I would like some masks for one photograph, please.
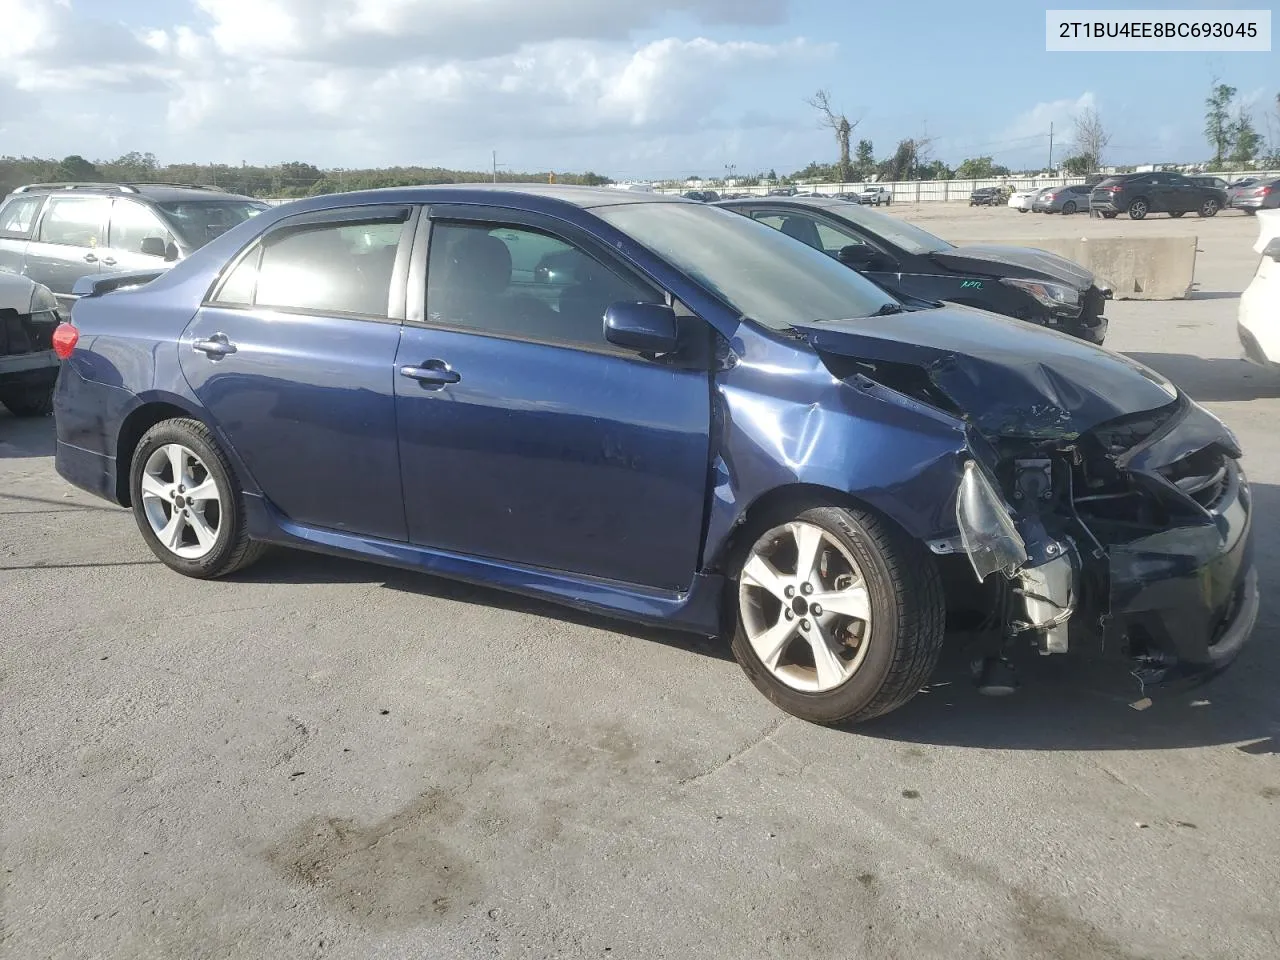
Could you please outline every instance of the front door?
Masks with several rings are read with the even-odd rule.
[[[411,541],[437,549],[658,588],[687,589],[697,568],[709,472],[710,382],[706,352],[697,349],[702,322],[689,316],[690,351],[655,360],[609,345],[603,337],[603,313],[613,301],[662,300],[663,294],[562,222],[494,207],[433,211],[425,285],[410,288],[410,299],[426,293],[421,322],[405,324],[395,381],[405,504]]]
[[[171,261],[166,259],[166,250],[175,260],[179,252],[174,237],[150,208],[132,199],[117,198],[113,200],[107,239],[107,247],[100,261],[104,269],[110,271],[125,271],[165,269]]]
[[[104,251],[110,198],[99,196],[53,196],[47,201],[34,237],[27,248],[24,272],[33,280],[49,287],[65,310],[73,302],[72,293],[75,282],[81,278],[99,272],[101,255]]]
[[[368,207],[323,211],[323,222],[309,222],[306,216],[283,221],[246,253],[183,333],[179,345],[182,371],[219,431],[233,447],[269,501],[295,523],[394,540],[407,538],[400,486],[394,404],[394,361],[400,336],[404,279],[412,233],[410,209]]]

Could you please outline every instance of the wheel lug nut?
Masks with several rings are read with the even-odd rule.
[[[784,612],[785,619],[789,621],[794,619],[794,613],[789,609],[785,609]]]
[[[813,616],[817,617],[822,615],[822,610],[821,606],[815,603],[811,605],[810,609]]]
[[[806,595],[813,594],[813,588],[812,584],[808,583],[804,583],[801,587],[801,592]]]
[[[804,619],[800,621],[800,626],[801,630],[807,631],[810,627],[810,623],[808,619]]]
[[[792,586],[787,586],[784,590],[784,595],[788,598],[794,597],[795,593],[795,588]]]

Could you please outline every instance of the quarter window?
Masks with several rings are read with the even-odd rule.
[[[112,211],[109,234],[109,246],[116,250],[137,253],[142,252],[142,242],[146,239],[159,239],[166,245],[172,242],[172,236],[150,209],[133,201],[115,200]]]
[[[13,200],[0,211],[0,236],[11,238],[24,238],[30,235],[42,199],[39,195]]]
[[[323,313],[340,313],[385,317],[389,314],[390,284],[397,252],[405,224],[381,222],[356,223],[347,222],[302,228],[266,238],[262,246],[249,252],[226,279],[215,299],[218,303]]]
[[[435,223],[431,233],[426,306],[430,322],[507,336],[576,345],[604,346],[603,317],[609,306],[617,302],[662,302],[662,296],[651,288],[608,267],[578,247],[543,232],[521,227]]]
[[[49,201],[39,229],[39,241],[85,247],[97,247],[103,245],[110,200],[102,197],[53,197]]]

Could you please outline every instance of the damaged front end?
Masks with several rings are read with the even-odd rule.
[[[837,376],[853,372],[964,419],[968,443],[955,500],[956,535],[929,543],[936,554],[965,553],[979,581],[1000,586],[995,618],[1001,629],[1001,654],[1009,641],[1029,641],[1044,655],[1075,651],[1123,659],[1143,684],[1213,675],[1232,661],[1251,632],[1259,604],[1252,551],[1250,495],[1236,438],[1220,421],[1152,371],[1116,354],[1051,333],[1017,331],[974,311],[943,326],[924,311],[892,328],[864,324],[814,327],[811,341]]]
[[[1055,437],[1003,435],[978,442],[961,483],[955,511],[961,542],[980,581],[997,572],[1007,578],[1019,603],[1005,627],[1009,636],[1031,636],[1042,654],[1064,653],[1078,643],[1088,652],[1125,658],[1143,683],[1213,675],[1232,661],[1252,630],[1259,602],[1253,565],[1249,492],[1236,439],[1219,420],[1180,394],[1162,408],[1112,419],[1085,431]]]

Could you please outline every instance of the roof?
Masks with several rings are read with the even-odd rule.
[[[583,208],[636,203],[686,203],[691,202],[681,197],[653,192],[557,184],[517,183],[480,183],[393,187],[326,195],[331,198],[344,197],[374,198],[382,194],[391,202],[403,202],[436,200],[445,202],[455,198],[461,203],[470,199],[467,194],[481,193],[490,195],[543,197],[568,203]]]
[[[135,196],[161,201],[206,199],[210,200],[251,199],[240,195],[226,192],[215,186],[161,182],[100,182],[76,181],[72,182],[54,182],[25,184],[14,189],[12,193],[72,193],[92,195]]]

